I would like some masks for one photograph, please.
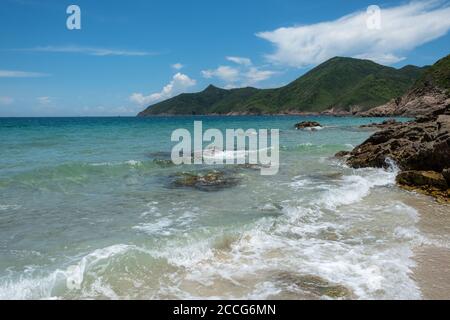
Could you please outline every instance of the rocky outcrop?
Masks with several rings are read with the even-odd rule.
[[[376,117],[399,116],[410,117],[427,116],[437,111],[450,104],[450,98],[447,91],[442,89],[424,87],[426,88],[420,88],[413,90],[404,96],[392,100],[386,104],[357,114],[358,116],[367,117]]]
[[[374,128],[379,129],[386,128],[394,124],[395,124],[399,123],[394,119],[389,119],[379,123],[372,123],[364,125],[361,125],[360,128]]]
[[[442,173],[440,173],[433,171],[417,171],[411,170],[413,171],[404,171],[398,174],[396,180],[399,184],[408,186],[419,187],[431,187],[439,189],[447,189],[448,185]]]
[[[387,167],[386,159],[392,159],[404,170],[431,170],[441,172],[450,164],[450,109],[448,106],[445,111],[449,114],[442,114],[432,118],[423,118],[414,122],[400,123],[396,123],[383,130],[377,132],[370,137],[363,143],[355,148],[351,153],[347,162],[351,166],[356,168],[361,167]]]
[[[394,123],[375,133],[364,142],[351,151],[346,160],[347,164],[354,168],[369,167],[387,167],[390,159],[394,161],[402,171],[397,180],[400,185],[412,189],[416,189],[434,196],[448,200],[448,174],[448,168],[450,164],[450,104],[445,107],[434,110],[427,116],[420,117],[415,121],[403,123]],[[342,153],[337,155],[342,157]]]
[[[321,124],[315,121],[302,121],[304,122],[297,123],[295,126],[295,127],[297,130],[312,129],[320,128],[322,127]]]
[[[399,185],[404,188],[408,190],[418,191],[418,192],[434,196],[438,200],[443,202],[447,202],[450,195],[449,185],[444,177],[443,173],[439,173],[434,171],[403,171],[397,175],[396,180]]]

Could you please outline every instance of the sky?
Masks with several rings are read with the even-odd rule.
[[[431,64],[450,53],[450,2],[442,0],[405,1],[323,0],[308,1],[292,0],[136,0],[130,1],[112,0],[0,0],[0,117],[29,116],[134,116],[147,106],[182,93],[201,91],[210,84],[225,88],[233,88],[249,86],[260,88],[278,87],[287,84],[319,64],[336,55],[368,59],[397,68],[410,64],[421,66]],[[80,10],[79,21],[72,11],[66,12],[70,5],[77,5]],[[81,29],[68,29],[68,18],[70,23],[80,22]]]

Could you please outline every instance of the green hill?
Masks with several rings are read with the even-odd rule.
[[[343,110],[347,110],[356,105],[364,110],[387,102],[391,99],[403,95],[417,80],[422,74],[425,69],[413,66],[409,66],[399,69],[380,65],[371,61],[351,58],[335,57],[323,63],[284,87],[273,89],[242,88],[227,90],[218,88],[211,85],[203,91],[198,93],[182,94],[151,106],[138,115],[145,116],[163,114],[183,115],[200,114],[225,114],[232,113],[269,114],[288,112],[318,112],[333,108]]]
[[[427,87],[437,87],[441,89],[446,90],[450,95],[450,55],[448,55],[441,59],[434,64],[430,67],[422,74],[414,85],[414,89],[419,89]]]

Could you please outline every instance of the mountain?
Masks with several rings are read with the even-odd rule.
[[[142,111],[138,116],[145,116],[166,114],[171,115],[214,114],[265,114],[307,112],[321,112],[329,109],[340,110],[350,110],[356,108],[360,110],[366,110],[387,102],[391,99],[403,95],[416,81],[422,74],[425,69],[413,66],[407,66],[400,69],[384,66],[368,60],[340,57],[335,57],[314,68],[296,80],[283,87],[275,89],[257,89],[251,87],[227,90],[210,85],[204,91],[197,93],[186,93],[155,104]]]
[[[437,61],[434,65],[427,69],[417,81],[414,85],[413,89],[423,89],[427,87],[436,87],[450,93],[450,55],[449,55]]]
[[[445,108],[450,104],[450,54],[438,61],[432,66],[426,69],[410,89],[401,97],[392,100],[385,104],[367,111],[360,114],[362,116],[428,116]]]

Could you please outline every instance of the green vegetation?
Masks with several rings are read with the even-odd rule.
[[[333,108],[337,110],[349,110],[353,107],[358,107],[364,110],[380,105],[404,94],[417,80],[422,74],[425,69],[413,66],[409,66],[399,69],[383,66],[368,60],[363,60],[351,58],[335,57],[318,66],[286,86],[276,89],[268,89],[244,88],[227,90],[218,88],[211,85],[200,93],[183,94],[151,106],[138,115],[142,116],[164,114],[186,115],[195,114],[224,114],[233,113],[268,114],[288,112],[318,112]]]
[[[427,69],[414,85],[414,89],[419,89],[427,87],[437,87],[446,90],[450,95],[450,55],[449,55],[437,61],[434,65]]]

